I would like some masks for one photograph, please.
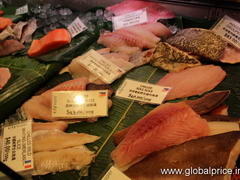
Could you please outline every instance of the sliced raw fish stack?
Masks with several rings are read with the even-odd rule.
[[[181,102],[179,103],[169,103],[163,104],[159,106],[145,116],[133,125],[127,133],[125,137],[117,147],[111,154],[113,160],[116,166],[122,170],[126,170],[130,166],[138,162],[142,159],[147,155],[153,152],[175,145],[197,138],[208,135],[209,131],[207,121],[203,119],[190,108],[187,104]]]
[[[0,57],[2,56],[6,56],[18,51],[24,49],[24,45],[23,44],[16,40],[3,40],[5,41],[1,41],[0,44]]]
[[[175,17],[174,13],[164,7],[159,4],[161,3],[145,1],[137,0],[125,0],[115,5],[109,7],[106,9],[110,11],[113,13],[118,16],[119,15],[121,15],[132,12],[137,10],[146,8],[148,17],[148,22],[155,22],[159,19],[169,19]]]
[[[165,99],[166,100],[171,100],[179,98],[183,98],[202,94],[213,89],[214,88],[225,78],[226,74],[226,73],[220,66],[208,65],[202,65],[204,66],[199,66],[191,68],[189,68],[180,72],[173,72],[169,73],[159,80],[157,84],[161,86],[165,86],[170,87],[172,88]]]
[[[214,169],[234,169],[236,165],[237,160],[240,154],[240,131],[236,131],[202,138],[190,141],[183,144],[168,148],[162,151],[156,152],[153,153],[143,160],[135,165],[128,169],[125,173],[128,176],[133,180],[176,180],[219,180],[231,180],[231,174],[217,174],[211,175],[211,171],[207,174],[190,174],[190,170],[189,171],[185,171],[186,169],[209,169],[210,167]],[[177,174],[164,174],[160,172],[165,169],[181,169],[185,172],[189,173],[189,176]]]
[[[8,68],[0,68],[0,90],[3,88],[11,77],[11,74]]]

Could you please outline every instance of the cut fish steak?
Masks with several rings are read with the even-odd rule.
[[[68,170],[79,170],[85,166],[89,165],[92,161],[95,156],[94,152],[90,151],[86,147],[82,145],[83,146],[74,147],[72,148],[60,149],[56,151],[46,151],[42,152],[34,153],[33,158],[34,156],[34,171],[31,173],[34,175],[44,175],[49,173],[53,173],[60,172]]]
[[[84,133],[67,133],[57,130],[43,130],[41,131],[37,131],[33,133],[33,152],[50,151],[73,147],[83,145],[87,143],[95,142],[100,137],[91,135]]]
[[[8,68],[0,68],[0,90],[4,87],[11,77],[11,74]]]
[[[165,100],[171,100],[179,98],[183,98],[202,94],[213,89],[214,88],[225,78],[226,74],[226,73],[220,66],[208,65],[202,65],[204,66],[199,66],[191,68],[189,68],[180,72],[173,72],[169,73],[159,80],[157,84],[161,86],[173,87],[172,88],[171,90],[168,94]]]
[[[112,12],[116,15],[121,15],[132,12],[137,10],[146,8],[148,16],[148,22],[155,22],[159,19],[169,19],[175,17],[174,13],[162,6],[159,3],[146,1],[136,0],[125,0],[115,5],[106,8],[110,11]]]
[[[174,174],[169,175],[160,173],[159,171],[165,169],[184,169],[182,170],[189,169],[191,166],[194,170],[196,168],[209,169],[209,167],[216,169],[234,169],[238,158],[240,153],[240,131],[231,132],[212,136],[205,137],[187,142],[183,144],[168,148],[159,152],[155,152],[150,155],[142,161],[129,168],[125,173],[128,176],[133,180],[195,180],[231,180],[231,174],[220,174],[212,176],[211,174],[201,174],[203,175],[192,174],[186,178],[186,175],[172,175]]]
[[[134,124],[130,129],[124,138],[111,155],[116,167],[120,168],[122,170],[126,170],[130,166],[138,162],[142,159],[147,155],[153,152],[175,145],[197,138],[208,135],[209,131],[207,121],[203,119],[191,109],[188,105],[183,102],[178,103],[168,103],[160,105]]]

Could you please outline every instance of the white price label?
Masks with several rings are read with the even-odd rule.
[[[1,161],[11,168],[15,171],[19,172],[21,171],[33,169],[33,163],[32,142],[32,121],[24,121],[22,122],[17,124],[4,127],[3,132],[3,139],[2,154]]]
[[[106,90],[96,90],[98,91],[92,90],[94,91],[57,91],[52,93],[52,115],[53,117],[64,118],[82,118],[99,117],[103,117],[108,115],[108,91]]]
[[[91,50],[89,51],[83,55],[78,57],[77,62],[81,64],[83,66],[89,71],[93,74],[98,77],[103,81],[108,84],[110,84],[115,80],[123,75],[126,71],[125,71],[119,67],[108,60],[103,56],[94,50]]]
[[[104,176],[101,180],[132,180],[124,174],[119,170],[113,166],[112,166]]]
[[[129,13],[119,16],[115,16],[112,18],[113,26],[114,30],[135,25],[145,23],[148,21],[147,14],[147,13],[146,9],[143,9],[139,10]]]
[[[215,33],[216,34],[220,35],[220,36],[233,45],[237,48],[240,48],[240,22],[237,21],[233,19],[228,16],[225,15],[212,29]]]
[[[16,15],[19,15],[28,13],[28,5],[27,4],[25,5],[20,7],[16,9]]]
[[[165,98],[168,93],[171,89],[170,87],[164,87],[157,85],[141,82],[136,81],[128,79],[126,79],[117,91],[116,94],[116,96],[129,99],[135,100],[148,103],[155,104],[161,104]]]
[[[72,37],[74,37],[87,29],[87,28],[84,24],[80,19],[78,16],[67,28],[70,33]]]

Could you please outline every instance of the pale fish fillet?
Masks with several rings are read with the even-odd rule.
[[[24,45],[18,41],[16,40],[10,39],[12,40],[5,40],[1,42],[0,43],[0,57],[2,56],[6,56],[18,51],[24,49]]]
[[[154,53],[155,49],[153,48],[148,50],[142,51],[140,51],[136,53],[131,56],[129,61],[135,65],[136,67],[149,63]]]
[[[0,34],[0,41],[2,41],[8,38],[9,37],[14,37],[14,35],[15,37],[14,32],[11,26],[6,26],[8,27],[4,29]]]
[[[222,82],[226,75],[226,73],[220,66],[210,65],[202,65],[204,66],[199,66],[191,68],[189,68],[180,72],[173,72],[169,73],[159,80],[157,84],[161,86],[165,86],[173,88],[171,90],[168,94],[165,100],[171,100],[179,98],[183,98],[202,94],[215,88],[218,84]]]
[[[121,53],[124,53],[130,56],[142,50],[138,47],[132,47],[128,46],[124,45],[126,46],[118,46],[114,48],[113,47],[113,51]]]
[[[89,165],[92,161],[95,156],[94,152],[90,151],[84,146],[80,146],[71,148],[63,149],[62,149],[55,151],[49,151],[34,153],[33,157],[34,159],[34,170],[31,175],[44,175],[50,173],[60,172],[70,170],[79,170],[85,166]]]
[[[25,22],[21,21],[19,22],[15,25],[13,29],[15,36],[18,40],[20,40],[22,35],[23,29],[28,23],[29,22]]]
[[[33,152],[50,151],[52,151],[66,148],[73,147],[86,144],[86,143],[90,143],[94,142],[100,138],[97,136],[90,135],[85,133],[66,133],[62,131],[56,130],[41,130],[43,131],[38,131],[34,132],[32,136],[33,138]]]
[[[65,131],[67,129],[68,125],[69,124],[64,121],[57,121],[55,122],[43,122],[45,123],[37,122],[33,122],[32,125],[32,129],[33,133],[34,131],[45,130],[56,130]]]
[[[110,53],[106,53],[102,54],[104,57],[108,59],[109,58],[114,58],[121,59],[127,61],[129,61],[130,56],[126,54],[122,53],[114,52]]]
[[[155,22],[157,23],[149,23],[138,25],[136,27],[145,29],[146,30],[151,32],[157,36],[159,37],[163,37],[172,35],[171,31],[166,26],[159,22]]]
[[[209,132],[207,121],[194,112],[188,105],[183,102],[178,103],[169,103],[163,104],[159,106],[150,112],[145,116],[139,120],[133,125],[131,127],[124,138],[117,147],[112,153],[111,155],[116,167],[124,171],[130,166],[138,162],[142,159],[147,155],[155,151],[158,151],[174,145],[180,144],[190,140],[198,138],[203,136],[207,136]]]
[[[240,61],[240,50],[229,45],[224,49],[224,51],[223,55],[220,59],[221,62],[226,63],[232,64],[239,63]]]
[[[111,49],[109,48],[103,48],[96,51],[101,54],[110,53]]]
[[[115,5],[106,8],[110,11],[112,12],[116,15],[122,15],[131,12],[141,9],[146,8],[148,16],[148,22],[155,22],[159,19],[167,19],[175,17],[174,13],[164,7],[160,5],[160,3],[146,1],[136,0],[132,1],[128,0],[125,0]]]
[[[0,68],[0,90],[3,88],[11,77],[11,74],[8,68]]]

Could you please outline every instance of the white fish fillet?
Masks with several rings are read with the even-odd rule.
[[[77,147],[59,150],[55,151],[49,151],[34,153],[34,170],[31,175],[44,175],[50,173],[60,172],[68,170],[80,170],[81,168],[90,164],[95,156],[95,154],[89,150],[84,146],[81,146]]]
[[[43,123],[39,122],[33,122],[32,125],[32,131],[47,130],[56,130],[65,131],[67,129],[68,125],[68,123],[64,121],[57,121],[53,122],[47,122]]]
[[[94,142],[99,139],[99,137],[83,133],[67,133],[57,130],[49,130],[51,131],[45,130],[41,130],[43,131],[37,131],[33,133],[33,152],[50,151],[52,151],[65,148],[73,147],[85,144]]]

